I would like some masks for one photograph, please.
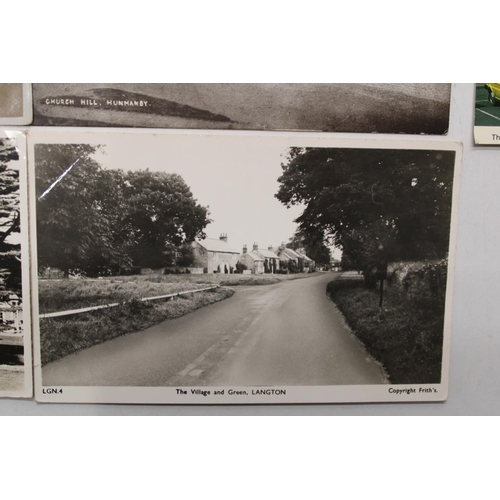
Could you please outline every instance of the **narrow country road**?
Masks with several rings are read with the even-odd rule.
[[[366,352],[345,326],[341,316],[326,295],[326,284],[339,276],[331,272],[317,276],[282,282],[276,285],[235,287],[236,293],[231,298],[198,310],[183,317],[156,325],[143,331],[123,336],[44,366],[42,375],[44,386],[226,386],[327,385],[380,384],[387,382],[384,372]]]

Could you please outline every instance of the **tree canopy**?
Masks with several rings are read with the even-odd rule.
[[[327,148],[291,148],[285,161],[282,165],[283,173],[279,179],[280,187],[276,197],[287,206],[298,204],[304,206],[304,212],[296,219],[301,233],[323,238],[341,248],[344,256],[354,268],[367,272],[375,263],[381,247],[390,260],[445,258],[448,252],[455,152],[451,151]]]
[[[197,204],[189,188],[180,175],[160,172],[138,171],[129,173],[125,176],[127,205],[124,218],[125,226],[129,228],[130,240],[128,247],[128,252],[131,256],[135,265],[150,267],[159,267],[172,265],[176,253],[181,251],[180,247],[187,241],[192,241],[197,237],[204,237],[203,230],[209,222],[207,209]]]
[[[156,267],[171,265],[174,251],[187,240],[203,235],[203,230],[209,222],[207,209],[197,204],[189,188],[179,175],[144,170],[133,172],[106,169],[95,160],[95,153],[102,147],[85,144],[48,145],[39,143],[35,148],[37,207],[38,254],[40,267],[56,267],[67,273],[72,270],[85,272],[90,275],[101,275],[115,273],[121,268],[133,265]]]

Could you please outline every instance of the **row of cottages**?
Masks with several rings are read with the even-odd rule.
[[[218,240],[209,238],[194,241],[192,245],[194,260],[193,267],[203,268],[205,272],[211,273],[218,272],[226,274],[234,272],[238,263],[244,264],[252,274],[275,273],[282,268],[291,269],[293,266],[295,271],[303,272],[314,270],[315,264],[313,260],[306,256],[304,252],[299,252],[286,248],[284,244],[274,249],[271,245],[267,249],[260,249],[255,242],[250,253],[244,244],[242,252],[229,244],[227,234],[222,234]],[[289,265],[290,259],[295,262],[294,266]]]
[[[296,271],[300,272],[315,271],[315,262],[304,253],[306,252],[302,249],[294,250],[286,247],[283,242],[279,247],[274,250],[277,255],[278,255],[283,267],[287,267],[288,269],[295,268]],[[293,266],[290,264],[293,263]]]
[[[249,269],[254,274],[259,274],[268,273],[275,274],[280,268],[280,260],[278,255],[273,250],[272,246],[269,246],[268,249],[259,249],[258,244],[254,243],[252,251],[248,253],[246,244],[243,247],[243,251],[240,257],[240,262],[246,266],[248,271]]]

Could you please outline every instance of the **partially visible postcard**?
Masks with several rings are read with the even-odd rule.
[[[30,310],[29,265],[27,200],[26,137],[22,132],[1,130],[0,135],[0,397],[32,397],[31,331]]]
[[[425,134],[442,135],[448,133],[451,85],[440,83],[221,83],[45,83],[33,85],[34,113],[34,126],[132,127],[194,129],[281,130],[294,131]]]
[[[31,124],[33,119],[32,94],[31,84],[25,83],[0,83],[0,125],[27,125]]]
[[[476,85],[475,117],[474,128],[474,140],[477,145],[500,145],[500,83],[480,83]]]
[[[339,139],[317,134],[304,136],[256,134],[229,135],[206,132],[71,130],[43,129],[29,133],[31,233],[36,399],[47,402],[211,404],[440,401],[447,398],[453,282],[461,145],[447,141],[367,139]]]

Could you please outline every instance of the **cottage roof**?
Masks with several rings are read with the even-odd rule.
[[[300,257],[305,260],[311,262],[313,262],[313,260],[303,253],[296,251],[295,254],[296,252],[299,256]]]
[[[265,258],[278,259],[279,259],[278,255],[276,255],[276,253],[271,250],[265,249],[258,249],[258,253]]]
[[[302,256],[297,253],[297,252],[292,249],[288,248],[285,248],[284,251],[284,253],[293,258],[302,258]]]
[[[292,259],[296,259],[299,257],[290,253],[289,254],[289,249],[285,247],[286,248],[281,247],[277,247],[272,250],[278,255],[281,260],[283,260],[283,258]]]
[[[207,238],[203,240],[195,240],[197,243],[208,251],[225,253],[240,254],[240,250],[236,249],[223,240],[219,239]]]
[[[253,251],[249,252],[245,255],[249,255],[254,261],[263,261],[265,260],[264,257],[257,252],[256,251]]]

